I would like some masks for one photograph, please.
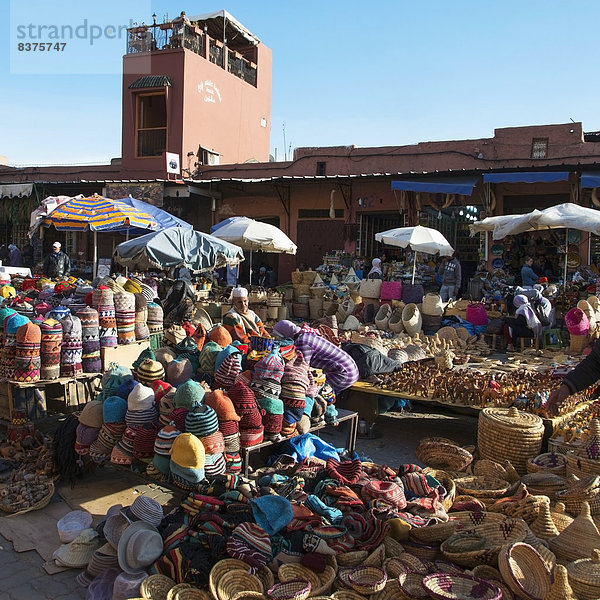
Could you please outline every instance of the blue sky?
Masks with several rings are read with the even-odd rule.
[[[380,0],[368,3],[351,0],[290,1],[272,0],[179,3],[145,0],[104,0],[100,3],[0,0],[0,32],[5,51],[0,53],[0,151],[13,165],[102,163],[120,155],[121,105],[121,61],[125,40],[106,39],[67,42],[70,52],[53,51],[44,56],[18,51],[17,43],[26,41],[18,27],[38,23],[75,26],[84,22],[105,26],[152,20],[151,13],[172,18],[184,9],[189,16],[225,8],[273,50],[273,86],[271,152],[283,161],[286,151],[283,140],[283,123],[288,150],[301,146],[394,146],[424,141],[491,137],[497,127],[582,121],[585,132],[600,130],[598,104],[600,82],[595,72],[598,53],[594,28],[600,20],[600,3],[595,0],[562,1]]]

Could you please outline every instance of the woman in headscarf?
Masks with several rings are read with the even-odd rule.
[[[172,324],[180,324],[191,319],[195,298],[194,292],[188,283],[182,280],[177,280],[173,285],[164,302],[163,308],[164,314],[164,322],[165,328]]]
[[[381,258],[374,258],[372,261],[372,267],[367,276],[367,279],[383,279],[383,274],[381,266]]]
[[[235,287],[232,292],[232,308],[223,316],[223,325],[231,334],[233,341],[237,340],[245,344],[250,343],[250,335],[258,335],[268,337],[269,335],[257,314],[249,308],[248,289],[241,287]]]
[[[526,295],[520,294],[513,298],[513,303],[516,308],[515,316],[511,317],[505,318],[504,331],[504,335],[508,345],[507,349],[511,352],[515,350],[514,342],[516,338],[534,338],[539,336],[542,329],[542,325],[528,299]]]
[[[272,332],[279,337],[293,340],[296,349],[301,352],[305,360],[311,367],[323,370],[327,382],[333,389],[337,393],[353,385],[359,378],[359,371],[356,363],[350,355],[325,338],[316,330],[304,325],[300,327],[288,320],[283,320],[276,324]]]

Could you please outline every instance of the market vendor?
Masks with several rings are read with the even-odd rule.
[[[539,277],[535,272],[533,268],[534,259],[530,256],[526,256],[524,263],[521,269],[522,286],[527,287],[531,287],[538,283]]]
[[[585,389],[595,383],[600,379],[600,340],[598,340],[593,347],[591,353],[564,377],[562,385],[551,393],[548,399],[546,406],[548,413],[552,416],[558,415],[558,408],[569,396]]]
[[[372,267],[367,276],[367,279],[383,279],[382,262],[380,258],[374,258],[372,261]]]
[[[245,287],[235,287],[232,292],[232,308],[223,316],[223,325],[231,334],[233,341],[237,340],[243,343],[249,343],[251,334],[265,336],[269,335],[257,314],[249,308],[248,291]]]
[[[47,256],[43,264],[43,274],[51,278],[61,278],[68,277],[70,274],[71,266],[69,257],[65,253],[61,251],[61,242],[54,242],[52,247],[53,249],[52,253]]]
[[[297,350],[301,352],[305,360],[311,367],[323,370],[326,376],[326,380],[333,389],[337,393],[353,385],[359,378],[359,371],[356,363],[350,355],[326,339],[316,330],[309,327],[305,324],[301,327],[288,320],[283,320],[276,324],[272,332],[279,337],[293,340]]]
[[[513,303],[516,308],[515,316],[505,318],[504,331],[504,336],[508,344],[507,350],[511,351],[515,350],[514,342],[516,338],[532,338],[540,336],[542,325],[536,314],[526,295],[520,294],[513,298]]]

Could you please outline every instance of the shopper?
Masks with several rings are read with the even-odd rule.
[[[461,265],[455,252],[440,266],[441,278],[441,282],[440,295],[443,303],[456,299],[461,285],[462,275]]]
[[[61,251],[61,246],[60,242],[54,242],[52,247],[53,249],[52,253],[47,256],[43,264],[43,274],[51,278],[64,278],[70,275],[71,266],[69,257],[65,253]]]
[[[526,295],[521,294],[514,297],[513,304],[517,309],[514,317],[509,317],[505,318],[504,331],[504,335],[507,342],[507,348],[510,352],[515,350],[514,342],[516,338],[532,338],[540,336],[542,325],[528,299]]]
[[[367,279],[383,279],[383,272],[381,267],[382,263],[381,258],[374,258],[372,261],[372,267],[367,276]]]
[[[172,324],[181,325],[184,321],[188,321],[192,318],[195,297],[194,292],[190,285],[185,280],[181,279],[175,282],[165,298],[163,305],[165,328]]]
[[[250,342],[250,334],[258,335],[268,337],[269,335],[264,326],[261,320],[256,313],[249,308],[248,289],[241,287],[235,287],[232,292],[232,299],[233,307],[223,316],[223,325],[231,334],[233,341],[237,340],[246,344]]]
[[[531,287],[538,283],[539,277],[533,269],[533,265],[534,259],[530,256],[526,256],[524,263],[521,269],[521,273],[522,285],[525,287]]]
[[[34,264],[34,247],[29,243],[24,246],[22,253],[23,265],[29,268],[33,268]]]
[[[571,395],[585,389],[596,382],[600,379],[600,340],[598,340],[593,347],[591,353],[563,378],[562,385],[551,393],[546,404],[546,409],[551,416],[556,416],[560,405]]]
[[[276,324],[272,332],[279,337],[293,340],[297,351],[301,352],[305,360],[311,367],[324,370],[327,382],[333,389],[337,393],[353,385],[359,378],[359,371],[356,363],[350,355],[325,338],[316,330],[304,325],[300,327],[288,320],[283,320]]]
[[[14,244],[9,244],[8,248],[10,252],[9,261],[11,267],[23,267],[21,252],[18,247]]]

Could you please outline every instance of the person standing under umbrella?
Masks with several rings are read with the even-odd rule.
[[[43,274],[51,278],[64,278],[70,275],[71,266],[69,257],[65,253],[61,251],[61,246],[60,242],[53,242],[53,252],[45,258],[43,265]]]
[[[441,282],[440,295],[443,302],[447,302],[456,298],[460,288],[462,276],[461,265],[455,252],[440,266],[441,274]]]

